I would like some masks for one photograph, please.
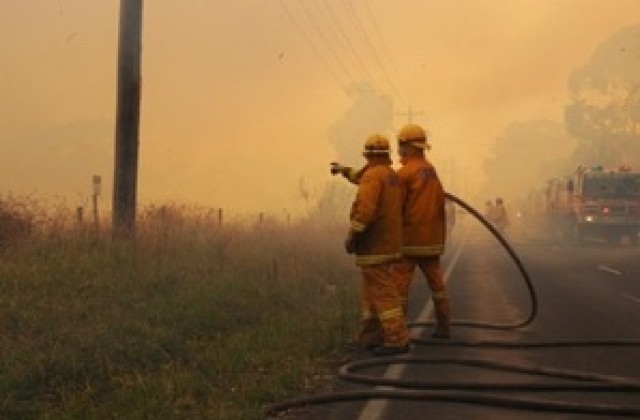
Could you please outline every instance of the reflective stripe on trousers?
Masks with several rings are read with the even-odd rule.
[[[363,322],[363,328],[361,332],[361,342],[365,340],[364,334],[370,339],[373,335],[371,329],[377,325],[378,333],[383,345],[391,346],[405,346],[409,340],[409,334],[397,290],[395,286],[390,264],[380,264],[371,266],[361,266],[363,288],[362,293],[363,315],[368,312],[372,313],[375,321]],[[362,343],[366,345],[371,343]]]

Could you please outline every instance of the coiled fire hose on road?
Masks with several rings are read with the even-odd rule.
[[[395,358],[373,358],[347,363],[340,368],[337,376],[345,381],[373,386],[395,387],[392,389],[374,389],[339,391],[298,398],[270,405],[266,409],[266,414],[272,416],[289,409],[331,403],[376,399],[451,402],[517,409],[591,415],[640,417],[640,407],[608,404],[582,403],[538,398],[503,396],[494,393],[535,392],[640,392],[640,380],[618,376],[528,365],[499,362],[491,360],[471,358],[447,358],[402,356]],[[520,382],[486,383],[475,381],[458,381],[454,382],[396,379],[363,375],[357,371],[374,367],[397,365],[457,365],[483,368],[506,372],[566,380],[558,383],[546,381],[542,383]],[[566,340],[523,342],[488,340],[441,340],[412,338],[413,345],[509,349],[516,349],[618,346],[616,347],[640,347],[640,340]],[[524,266],[513,249],[497,230],[478,212],[464,201],[450,193],[445,193],[446,197],[470,213],[489,230],[509,254],[521,273],[529,292],[531,307],[528,316],[522,320],[509,324],[482,323],[469,320],[452,320],[451,325],[498,330],[513,330],[530,325],[537,315],[537,299],[534,287]],[[428,323],[409,323],[410,327],[433,325]]]

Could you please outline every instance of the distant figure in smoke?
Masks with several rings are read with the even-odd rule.
[[[500,234],[504,236],[506,234],[506,230],[509,225],[508,215],[502,198],[498,197],[496,200],[496,204],[494,209],[494,213],[493,222]]]
[[[487,200],[485,203],[485,209],[484,216],[487,220],[493,224],[495,223],[495,207],[492,201],[493,200]]]

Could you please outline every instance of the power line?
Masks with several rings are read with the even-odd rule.
[[[352,58],[358,66],[353,66],[360,69],[368,81],[371,88],[369,89],[359,86],[354,87],[352,90],[359,92],[369,91],[380,92],[377,81],[369,70],[369,67],[362,58],[361,54],[351,41],[350,36],[344,28],[339,15],[335,11],[330,0],[324,0],[324,9],[326,17],[320,8],[320,4],[316,2],[319,12],[327,23],[327,27],[331,26],[333,33],[341,37],[336,37],[348,51],[348,57]],[[388,110],[379,101],[374,101],[369,104],[377,110],[383,117],[386,117]]]
[[[284,0],[280,0],[280,4],[282,9],[293,24],[302,35],[304,40],[327,69],[335,80],[346,94],[350,91],[346,84],[342,82],[341,77],[335,72],[322,52],[316,46],[302,24],[300,24],[291,11],[286,5]],[[327,50],[345,73],[349,81],[352,86],[357,86],[358,84],[353,77],[351,73],[335,51],[322,31],[313,19],[308,9],[300,2],[303,11],[309,21],[313,22],[316,31],[320,36],[321,41],[323,41]],[[377,109],[371,102],[365,101],[366,108],[372,113],[371,116],[375,118],[379,118],[381,114],[381,110]]]
[[[350,56],[354,58],[357,63],[362,71],[371,82],[373,84],[375,84],[375,80],[365,64],[357,50],[353,45],[349,37],[346,32],[343,28],[339,18],[331,6],[330,2],[326,0],[322,2],[322,3],[329,16],[328,22],[335,22],[336,33],[339,34],[344,41],[344,44],[350,52]]]
[[[387,48],[376,20],[367,1],[363,1],[366,10],[373,25],[374,31],[377,36],[383,51],[383,55],[389,60],[387,60],[392,70],[400,82],[402,78],[389,53],[389,49]],[[409,103],[412,103],[411,98],[407,91],[402,90],[404,94],[405,93]]]
[[[341,80],[337,73],[333,69],[328,62],[316,47],[304,29],[302,25],[299,24],[283,1],[279,1],[280,6],[287,16],[291,22],[301,34],[303,38],[309,47],[316,56],[325,67],[330,74],[333,78],[340,86],[343,91],[347,90],[346,86]]]
[[[336,62],[353,85],[357,85],[357,79],[350,67],[337,51],[342,47],[346,47],[350,53],[347,57],[354,58],[359,66],[353,66],[357,74],[361,70],[371,82],[372,84],[377,85],[375,78],[368,69],[357,50],[354,46],[333,9],[325,3],[323,12],[321,6],[316,3],[318,17],[323,20],[324,26],[318,23],[304,1],[299,1],[298,4],[310,25],[319,37],[326,50],[330,55],[332,60]],[[281,5],[292,21],[305,36],[309,44],[314,44],[310,40],[311,37],[302,29],[303,25],[299,25],[297,20],[283,2]],[[339,34],[336,38],[338,43],[336,48],[325,32],[325,29],[329,29],[329,34]],[[386,83],[392,87],[394,83]],[[319,51],[318,55],[323,55]]]
[[[313,18],[311,14],[305,5],[305,2],[301,1],[303,2],[299,2],[300,7],[306,15],[308,20],[313,23],[313,26],[320,37],[321,41],[325,44],[327,49],[332,56],[335,61],[343,70],[347,76],[351,83],[355,84],[355,80],[350,72],[333,48],[321,28]]]
[[[344,0],[343,5],[351,17],[355,25],[358,29],[381,70],[385,80],[396,96],[402,101],[407,103],[406,97],[399,90],[391,78],[386,69],[380,56],[360,19],[354,6],[350,0]]]

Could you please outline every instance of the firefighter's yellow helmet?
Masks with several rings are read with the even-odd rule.
[[[366,139],[364,146],[363,154],[364,156],[381,155],[388,155],[390,150],[389,142],[387,138],[379,134],[374,134]]]
[[[400,146],[406,145],[410,145],[418,148],[430,150],[431,146],[427,143],[427,135],[424,129],[420,126],[416,124],[407,124],[400,129],[397,135],[398,142]]]

